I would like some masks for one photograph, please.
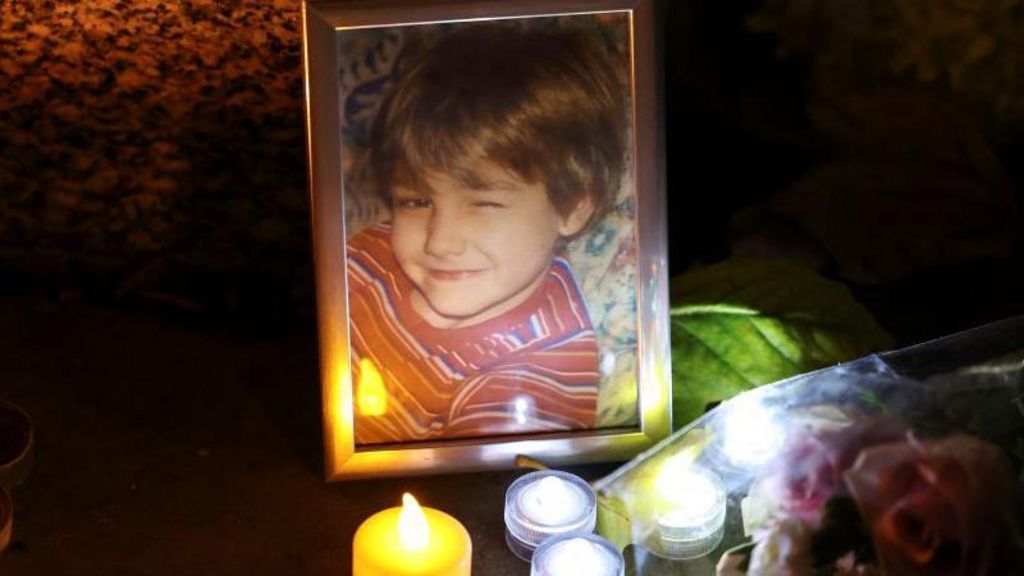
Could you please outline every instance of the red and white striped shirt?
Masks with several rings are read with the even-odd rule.
[[[358,233],[348,243],[349,310],[354,387],[358,399],[362,380],[361,367],[368,359],[381,375],[386,398],[375,398],[387,407],[368,414],[360,413],[358,402],[355,417],[356,443],[366,444],[594,428],[596,418],[599,376],[597,343],[584,300],[567,261],[556,256],[543,282],[526,301],[504,314],[472,326],[447,329],[432,327],[413,310],[409,299],[415,288],[399,267],[391,250],[389,225],[379,225]]]

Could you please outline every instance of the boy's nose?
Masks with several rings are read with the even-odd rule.
[[[435,210],[430,219],[424,248],[427,253],[433,256],[441,257],[459,254],[465,249],[465,243],[460,224],[460,218],[453,214],[446,214],[439,210]]]

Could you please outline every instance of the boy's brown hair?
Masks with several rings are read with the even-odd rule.
[[[371,136],[371,158],[378,194],[389,203],[392,185],[420,186],[425,171],[439,171],[459,178],[471,188],[487,186],[467,170],[477,160],[488,160],[512,172],[528,183],[543,183],[554,208],[565,217],[588,195],[596,208],[587,225],[599,218],[613,203],[625,165],[625,118],[626,88],[606,49],[590,35],[569,31],[519,30],[506,25],[469,25],[444,37],[401,73],[402,78],[379,112]]]

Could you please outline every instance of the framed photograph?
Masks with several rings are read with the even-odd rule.
[[[665,197],[655,0],[427,1],[420,0],[323,2],[304,3],[304,54],[327,479],[511,468],[520,454],[551,465],[628,459],[670,433],[671,363],[668,321]]]

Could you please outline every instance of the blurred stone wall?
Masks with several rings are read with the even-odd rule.
[[[309,309],[312,290],[301,68],[301,20],[299,0],[45,0],[0,2],[0,287],[30,287],[73,297],[81,294],[156,301],[187,309]]]

